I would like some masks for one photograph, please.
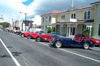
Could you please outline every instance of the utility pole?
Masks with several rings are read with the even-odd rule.
[[[23,13],[25,16],[25,22],[27,19],[27,13],[21,12],[19,13]],[[22,32],[23,30],[23,22],[22,24]],[[25,27],[25,32],[26,30],[26,25]]]
[[[72,1],[72,9],[74,6],[73,0]]]
[[[21,12],[19,12],[25,14],[25,22],[27,19],[27,13]]]

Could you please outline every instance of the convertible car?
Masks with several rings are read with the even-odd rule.
[[[38,35],[36,38],[36,42],[45,41],[50,41],[52,38],[57,37],[55,38],[65,37],[61,35],[60,36],[57,32],[53,32],[51,33]]]
[[[100,46],[100,39],[99,39],[92,37],[88,37],[87,35],[83,34],[76,34],[74,38],[74,39],[78,41],[86,39],[90,41],[92,42],[90,43],[92,43],[96,46]]]
[[[35,38],[40,35],[45,33],[42,31],[35,31],[37,32],[28,34],[27,38],[29,39],[34,38]]]
[[[56,47],[56,48],[60,48],[64,46],[71,47],[81,47],[85,49],[89,49],[89,48],[94,46],[90,41],[85,39],[81,41],[80,42],[72,38],[52,38],[51,42],[50,40],[50,45]]]

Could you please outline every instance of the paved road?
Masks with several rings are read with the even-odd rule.
[[[5,48],[1,41],[0,44],[0,66],[16,66],[18,64],[22,66],[100,66],[100,48],[91,48],[91,50],[86,50],[79,48],[62,48],[58,49],[50,47],[48,42],[35,42],[34,39],[30,39],[22,38],[19,36],[14,34],[8,33],[5,32],[0,30],[0,37],[4,43],[7,47],[8,50],[10,50],[10,51],[13,56],[14,57],[12,58],[8,51]],[[15,61],[14,60],[14,59],[12,59],[15,58]]]

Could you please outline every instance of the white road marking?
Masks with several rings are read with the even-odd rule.
[[[97,60],[93,58],[82,55],[77,53],[66,50],[62,49],[59,49],[57,50],[61,50],[68,53],[78,56],[88,59],[93,61],[98,62],[100,63],[100,60]]]
[[[29,66],[27,62],[29,61],[26,62],[25,59],[26,61],[25,57],[21,55],[21,57],[25,60],[23,60],[26,65]]]
[[[13,60],[15,62],[16,66],[22,66],[20,64],[12,54],[10,51],[1,39],[0,40],[2,44],[5,48]]]

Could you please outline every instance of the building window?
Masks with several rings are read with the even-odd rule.
[[[88,11],[88,19],[90,19],[90,11]]]
[[[98,13],[99,19],[100,17],[100,7],[99,5]]]
[[[87,12],[85,12],[84,15],[84,19],[86,19]]]
[[[42,22],[44,22],[44,17],[42,17]]]
[[[99,23],[98,30],[98,35],[100,35],[100,25]]]
[[[51,16],[49,16],[49,21],[51,21]]]
[[[44,26],[42,26],[42,29],[44,29]]]
[[[47,17],[46,15],[45,21],[47,21]]]
[[[72,19],[76,19],[76,14],[74,13],[72,13],[71,16]]]
[[[74,12],[74,19],[76,19],[76,14]]]
[[[47,24],[45,27],[45,31],[47,31]]]
[[[63,15],[62,14],[61,19],[65,19],[65,15]]]
[[[71,14],[71,18],[73,19],[73,14]]]
[[[86,20],[90,19],[91,12],[89,11],[85,11],[84,14],[84,19]]]

